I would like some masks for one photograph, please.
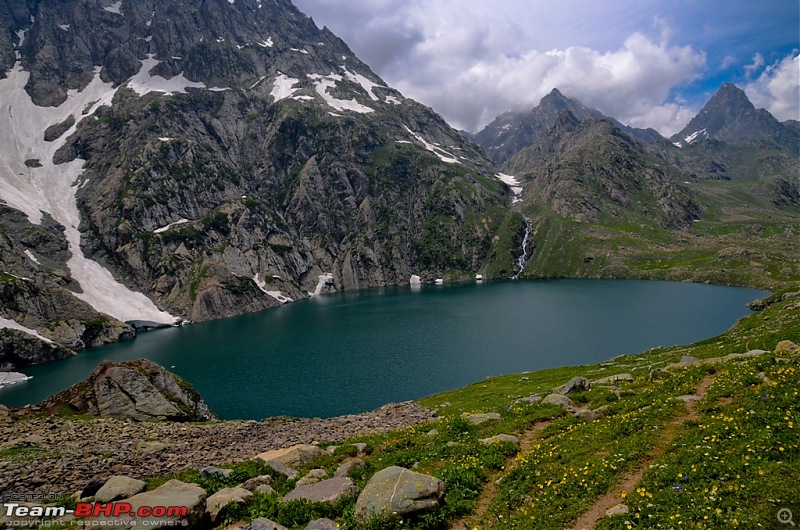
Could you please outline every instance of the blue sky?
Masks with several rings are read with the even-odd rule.
[[[666,135],[679,131],[723,82],[734,82],[746,91],[756,106],[766,108],[780,120],[800,119],[800,4],[797,0],[727,1],[535,0],[294,0],[300,9],[344,39],[375,72],[406,95],[433,107],[454,126],[475,132],[504,110],[530,110],[553,87],[632,126],[653,127]]]

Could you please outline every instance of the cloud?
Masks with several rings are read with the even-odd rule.
[[[798,75],[800,71],[800,55],[795,51],[781,60],[767,67],[758,78],[746,85],[744,89],[746,93],[755,106],[759,108],[764,108],[779,120],[783,121],[791,119],[796,120],[800,119],[800,79]]]
[[[760,69],[765,63],[764,58],[761,53],[755,53],[753,57],[753,62],[745,66],[744,69],[747,75],[751,75]]]
[[[705,56],[688,46],[671,46],[664,42],[656,43],[638,32],[631,35],[620,49],[602,53],[587,47],[575,46],[543,52],[532,50],[518,57],[510,57],[501,53],[478,59],[457,58],[444,65],[434,57],[466,48],[468,39],[474,42],[486,39],[488,35],[451,33],[441,38],[423,43],[418,53],[431,55],[420,62],[423,67],[397,81],[398,88],[408,95],[437,109],[454,126],[474,131],[483,127],[497,115],[508,110],[528,110],[538,104],[541,98],[556,87],[563,93],[622,121],[638,127],[653,127],[667,135],[679,131],[693,115],[693,111],[674,103],[666,103],[674,88],[697,79],[706,62]]]

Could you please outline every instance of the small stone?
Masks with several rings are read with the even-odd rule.
[[[212,466],[207,466],[201,470],[199,474],[201,478],[222,477],[226,478],[230,476],[233,470],[229,469],[222,469]]]
[[[570,380],[570,381],[563,385],[554,389],[552,393],[565,395],[590,390],[592,382],[583,377],[577,376]]]
[[[566,410],[574,412],[578,410],[573,401],[568,397],[566,395],[554,393],[547,396],[542,400],[542,404],[551,404],[556,405]]]
[[[465,419],[470,422],[476,425],[480,425],[489,421],[495,421],[501,419],[501,414],[494,412],[488,413],[481,413],[468,415]]]
[[[521,403],[533,405],[538,403],[542,400],[541,396],[535,394],[530,396],[520,398],[516,400],[515,399],[515,403]]]
[[[277,523],[266,518],[259,518],[244,526],[242,530],[289,530],[289,529]]]
[[[506,442],[511,443],[517,445],[520,443],[519,438],[515,436],[506,434],[499,434],[492,437],[479,440],[481,444],[490,445],[495,443]]]
[[[333,521],[329,519],[325,518],[312,521],[306,526],[305,530],[338,530],[339,528],[337,524]]]
[[[611,517],[615,516],[622,515],[629,513],[629,509],[627,505],[623,504],[619,504],[606,511],[606,516]]]
[[[799,346],[791,341],[787,340],[782,340],[776,345],[775,352],[795,352],[800,350]]]
[[[364,469],[366,465],[364,461],[360,459],[354,459],[346,462],[342,464],[338,467],[334,473],[334,477],[344,477],[349,476],[351,470],[360,470]]]
[[[357,450],[360,454],[365,452],[367,447],[367,443],[355,443],[353,444],[352,444]]]
[[[270,486],[273,482],[273,478],[269,475],[263,475],[256,477],[252,478],[241,484],[240,487],[249,491],[253,491],[259,486],[265,485]]]

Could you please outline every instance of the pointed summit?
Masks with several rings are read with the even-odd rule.
[[[725,83],[721,87],[682,131],[672,137],[672,141],[683,147],[704,139],[711,139],[739,146],[757,145],[767,141],[797,155],[799,142],[797,133],[787,126],[777,121],[770,113],[763,109],[756,109],[743,90],[731,83]]]

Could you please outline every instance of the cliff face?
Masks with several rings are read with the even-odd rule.
[[[8,95],[0,121],[0,165],[5,176],[0,183],[0,198],[7,204],[5,225],[19,227],[2,232],[9,252],[0,265],[10,274],[34,279],[33,284],[9,280],[0,314],[72,349],[133,335],[125,321],[175,322],[176,318],[204,320],[255,311],[307,296],[319,288],[349,289],[407,282],[412,273],[427,279],[473,273],[484,265],[511,196],[479,149],[432,112],[387,86],[338,39],[283,0],[69,0],[12,0],[0,8],[0,87]],[[44,330],[56,322],[70,328],[48,336]]]

